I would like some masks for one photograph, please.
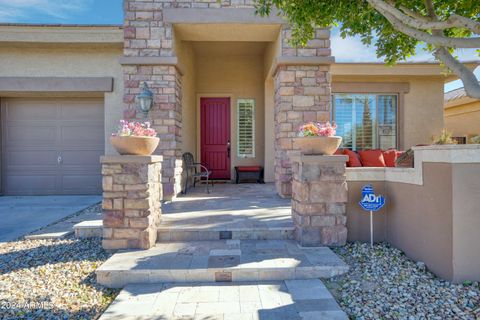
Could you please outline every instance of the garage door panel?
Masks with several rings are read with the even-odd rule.
[[[57,128],[54,126],[38,126],[32,125],[28,123],[24,123],[23,125],[7,126],[6,135],[6,143],[10,146],[15,147],[15,143],[22,146],[34,146],[40,144],[45,145],[49,145],[56,144],[57,136]]]
[[[51,99],[15,98],[2,101],[2,125],[4,129],[3,146],[3,181],[5,194],[17,195],[74,194],[101,194],[101,166],[99,162],[100,156],[104,154],[104,135],[103,104],[102,100],[89,98],[83,99],[76,98],[72,99],[59,98]],[[62,161],[58,161],[60,156]]]
[[[68,148],[85,145],[95,147],[103,147],[104,143],[104,131],[103,126],[97,124],[96,126],[67,125],[61,127],[61,133],[62,145]]]
[[[33,121],[37,122],[39,121],[57,119],[59,116],[59,108],[55,100],[49,101],[38,101],[18,99],[12,99],[6,103],[7,107],[6,115],[7,121],[21,120],[22,121]]]
[[[71,166],[88,167],[101,168],[99,161],[100,157],[103,155],[103,151],[97,150],[91,151],[81,151],[81,158],[78,151],[63,151],[62,155],[63,161],[62,165],[64,170]]]
[[[63,193],[68,194],[96,193],[101,187],[101,175],[71,174],[69,175],[63,175],[62,183],[63,187]]]
[[[10,150],[7,154],[7,162],[9,165],[10,170],[15,170],[15,167],[19,168],[19,167],[23,168],[27,165],[29,170],[35,170],[36,167],[39,170],[45,170],[45,167],[50,167],[53,171],[57,170],[57,157],[58,152],[55,150],[16,150],[14,151]]]
[[[51,176],[42,174],[37,175],[29,174],[28,176],[19,174],[20,175],[12,174],[7,176],[8,194],[35,195],[44,195],[53,194],[57,193],[59,187],[57,181],[56,175]]]
[[[96,101],[90,101],[87,100],[83,101],[68,101],[64,103],[61,109],[61,120],[72,120],[74,121],[79,120],[89,120],[94,121],[104,118],[103,109],[103,103]]]

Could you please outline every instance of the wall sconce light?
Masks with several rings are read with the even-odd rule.
[[[149,88],[147,83],[146,82],[142,82],[140,86],[141,90],[142,89],[141,93],[137,96],[138,103],[137,107],[142,114],[143,114],[145,118],[148,116],[148,112],[151,110],[153,102],[153,93]]]

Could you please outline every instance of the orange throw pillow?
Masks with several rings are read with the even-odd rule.
[[[348,167],[362,167],[362,163],[360,161],[359,157],[357,153],[351,150],[347,149],[345,149],[343,153],[349,157],[347,164]]]
[[[395,167],[395,162],[397,158],[399,153],[397,150],[393,149],[388,149],[390,150],[382,151],[382,152],[384,160],[386,167]]]
[[[360,159],[364,167],[385,167],[385,161],[381,150],[367,150],[363,151],[359,152]]]

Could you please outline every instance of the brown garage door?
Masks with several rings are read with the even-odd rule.
[[[99,194],[101,190],[101,168],[99,162],[99,157],[104,154],[104,109],[102,100],[90,98],[86,99],[60,98],[55,99],[25,98],[2,99],[2,169],[2,178],[4,194],[11,195],[84,194]]]

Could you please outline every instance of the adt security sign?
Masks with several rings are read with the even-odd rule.
[[[374,193],[374,188],[370,185],[365,185],[362,189],[362,198],[360,202],[359,203],[362,208],[367,211],[377,211],[381,209],[384,205],[385,203],[385,198],[381,195],[376,196]]]
[[[381,195],[375,195],[373,187],[370,185],[365,185],[362,189],[361,201],[359,203],[361,207],[365,210],[370,212],[370,238],[371,246],[373,246],[373,212],[381,209],[385,204],[385,198]]]

